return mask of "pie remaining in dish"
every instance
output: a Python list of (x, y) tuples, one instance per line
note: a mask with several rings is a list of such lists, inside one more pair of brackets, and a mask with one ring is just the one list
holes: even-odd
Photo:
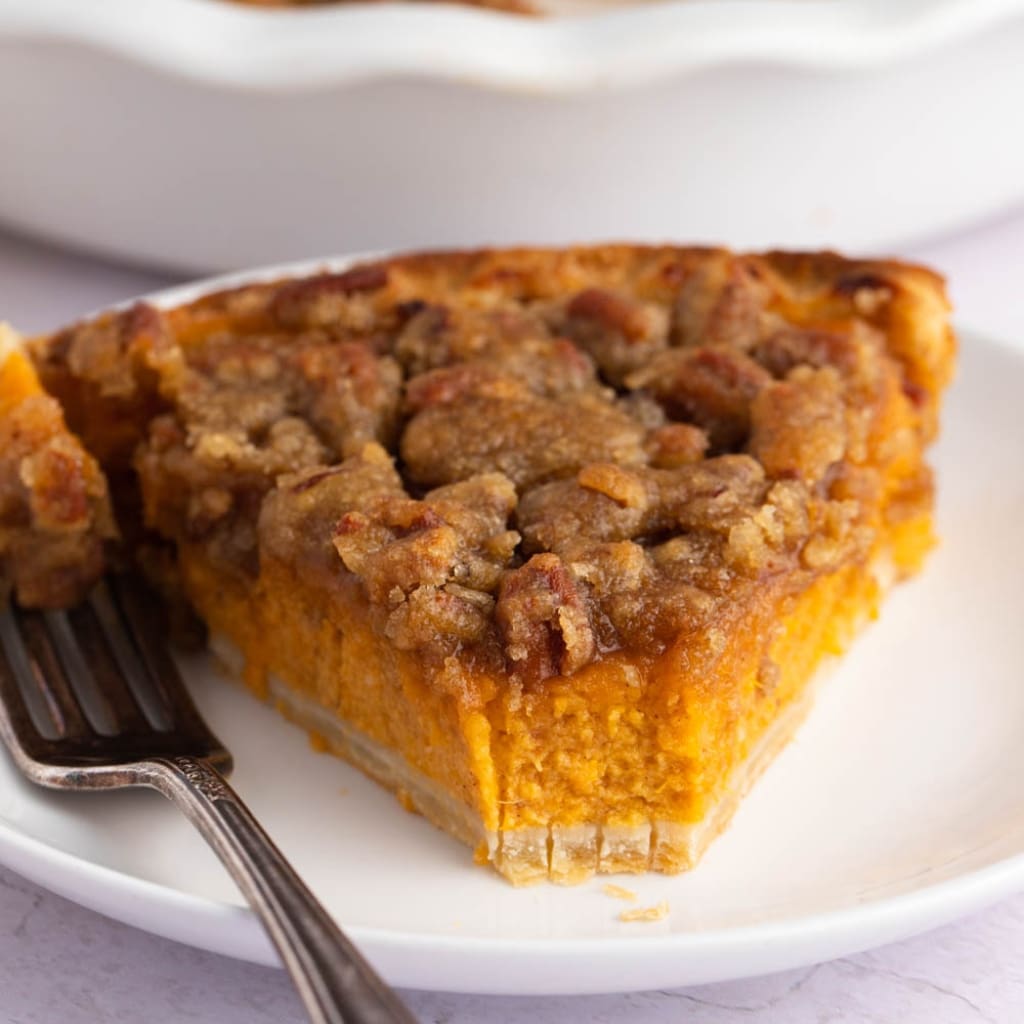
[(251, 688), (309, 730), (318, 744), (354, 762), (515, 882), (581, 880), (596, 871), (677, 871), (690, 867), (731, 816), (741, 796), (797, 727), (808, 705), (812, 675), (876, 610), (888, 583), (916, 571), (931, 544), (932, 476), (924, 460), (955, 353), (942, 281), (921, 267), (819, 254), (738, 255), (711, 249), (606, 246), (565, 250), (490, 251), (403, 256), (301, 279), (244, 285), (169, 310), (139, 304), (35, 341), (31, 350), (43, 382), (110, 476), (123, 531), (190, 603)]

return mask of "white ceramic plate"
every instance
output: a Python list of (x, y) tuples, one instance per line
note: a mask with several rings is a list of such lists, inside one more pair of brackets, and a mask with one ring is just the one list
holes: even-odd
[[(1020, 580), (1024, 578), (1024, 550), (1019, 525), (1024, 499), (1024, 462), (1017, 453), (1024, 354), (967, 334), (959, 379), (951, 393), (939, 452), (941, 546), (919, 578), (901, 587), (824, 687), (817, 707), (797, 738), (772, 766), (696, 871), (684, 876), (616, 879), (639, 892), (639, 907), (669, 900), (671, 915), (661, 922), (624, 924), (616, 918), (625, 905), (602, 893), (603, 878), (574, 888), (513, 889), (489, 871), (472, 865), (469, 853), (342, 763), (310, 751), (302, 734), (195, 660), (185, 666), (201, 707), (237, 757), (236, 786), (332, 912), (393, 984), (418, 988), (497, 993), (579, 993), (676, 986), (762, 973), (832, 958), (933, 927), (1024, 887), (1024, 686), (1021, 682)], [(260, 962), (275, 962), (268, 943), (214, 858), (185, 822), (156, 795), (141, 792), (86, 796), (45, 792), (23, 783), (5, 757), (0, 759), (0, 860), (49, 888), (115, 918), (197, 946)]]

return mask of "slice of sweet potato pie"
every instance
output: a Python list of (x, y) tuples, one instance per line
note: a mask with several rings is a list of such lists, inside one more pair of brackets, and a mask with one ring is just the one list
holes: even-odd
[[(581, 880), (596, 871), (678, 871), (692, 866), (805, 715), (816, 669), (874, 615), (889, 584), (917, 570), (932, 542), (933, 477), (924, 460), (955, 351), (941, 279), (921, 267), (819, 254), (736, 255), (713, 249), (609, 246), (400, 256), (301, 279), (239, 286), (172, 309), (139, 304), (36, 340), (29, 349), (49, 398), (37, 396), (24, 358), (3, 374), (0, 556), (23, 601), (58, 604), (99, 570), (100, 540), (111, 534), (94, 465), (64, 428), (57, 408), (109, 476), (123, 536), (206, 623), (213, 646), (237, 665), (247, 685), (516, 882)], [(70, 572), (25, 573), (47, 541)]]

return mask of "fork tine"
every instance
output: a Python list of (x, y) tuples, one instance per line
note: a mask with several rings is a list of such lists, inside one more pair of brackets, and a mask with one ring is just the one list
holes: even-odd
[[(18, 760), (28, 757), (38, 757), (46, 752), (50, 745), (32, 713), (22, 688), (23, 684), (30, 692), (37, 689), (37, 683), (18, 629), (10, 609), (0, 609), (0, 731)], [(56, 730), (56, 723), (50, 721), (50, 725)]]
[(131, 640), (134, 652), (145, 669), (151, 684), (161, 695), (173, 729), (182, 731), (210, 746), (210, 756), (222, 772), (231, 772), (232, 756), (213, 734), (196, 708), (165, 645), (159, 626), (152, 613), (154, 598), (134, 577), (126, 574), (119, 574), (109, 578), (109, 595), (111, 607), (123, 623)]
[(44, 613), (39, 611), (21, 611), (16, 616), (10, 615), (11, 626), (16, 630), (24, 657), (22, 676), (24, 686), (33, 686), (33, 690), (39, 695), (56, 727), (57, 734), (70, 737), (81, 737), (92, 733), (92, 728), (72, 688), (66, 671), (58, 656), (44, 619)]
[(144, 663), (125, 617), (118, 607), (105, 579), (95, 586), (89, 597), (89, 604), (118, 668), (151, 725), (160, 731), (168, 731), (172, 726), (171, 715), (165, 690)]
[(66, 612), (46, 610), (42, 614), (47, 638), (54, 648), (58, 662), (70, 687), (77, 698), (86, 718), (96, 732), (109, 736), (118, 733), (118, 725), (110, 703), (93, 673)]
[(89, 603), (77, 606), (65, 613), (70, 628), (70, 639), (78, 645), (77, 653), (87, 668), (91, 681), (99, 692), (113, 717), (114, 732), (120, 735), (140, 735), (150, 730), (150, 724), (121, 671), (116, 658), (111, 650), (103, 628)]
[(118, 773), (104, 774), (105, 767), (163, 758), (198, 757), (226, 773), (232, 768), (232, 756), (208, 727), (191, 700), (164, 645), (161, 629), (148, 608), (155, 598), (130, 578), (100, 584), (86, 602), (66, 612), (25, 610), (16, 607), (0, 608), (0, 733), (25, 772), (45, 784), (71, 788), (117, 784)]

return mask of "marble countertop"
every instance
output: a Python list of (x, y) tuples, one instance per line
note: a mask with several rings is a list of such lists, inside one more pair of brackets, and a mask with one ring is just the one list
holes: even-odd
[[(952, 925), (904, 942), (817, 966), (766, 977), (688, 989), (605, 996), (543, 998), (475, 996), (409, 992), (403, 994), (419, 1020), (433, 1024), (555, 1024), (628, 1020), (646, 1024), (683, 1020), (700, 1024), (1012, 1024), (1024, 1020), (1024, 898), (1023, 894)], [(78, 907), (0, 867), (0, 1024), (99, 1024), (192, 1021), (202, 1024), (300, 1024), (305, 1018), (284, 972), (230, 960), (151, 936)], [(0, 315), (25, 331), (47, 330), (90, 309), (166, 284), (167, 276), (116, 267), (0, 233)], [(907, 256), (928, 262), (949, 275), (959, 323), (1024, 344), (1024, 212), (959, 235), (905, 252)]]

